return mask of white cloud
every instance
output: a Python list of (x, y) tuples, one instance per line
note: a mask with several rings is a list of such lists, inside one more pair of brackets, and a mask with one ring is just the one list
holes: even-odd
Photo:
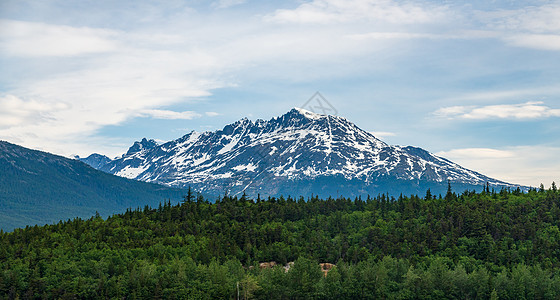
[(87, 54), (108, 52), (117, 49), (120, 45), (113, 39), (118, 35), (115, 31), (103, 29), (96, 29), (84, 27), (79, 28), (75, 27), (55, 25), (40, 23), (16, 21), (4, 19), (0, 21), (0, 51), (8, 55), (15, 56), (71, 56)]
[(548, 186), (554, 181), (557, 183), (560, 182), (560, 162), (557, 158), (560, 148), (540, 145), (526, 146), (506, 147), (502, 149), (475, 148), (461, 149), (455, 149), (436, 153), (436, 155), (444, 157), (465, 167), (479, 172), (490, 177), (512, 183), (527, 185), (537, 187), (542, 183)]
[(560, 109), (554, 109), (544, 105), (544, 103), (540, 101), (529, 102), (518, 104), (492, 105), (486, 106), (454, 106), (441, 108), (434, 112), (435, 115), (440, 117), (468, 119), (482, 120), (485, 119), (516, 119), (520, 120), (527, 119), (535, 119), (553, 117), (560, 117)]
[(538, 6), (530, 5), (519, 9), (507, 10), (496, 10), (488, 12), (478, 12), (478, 16), (488, 27), (501, 33), (501, 38), (507, 43), (513, 46), (543, 50), (551, 50), (556, 51), (560, 50), (560, 3), (553, 1), (553, 2)]
[(490, 101), (518, 99), (534, 97), (539, 97), (545, 95), (553, 96), (560, 93), (560, 89), (556, 86), (550, 86), (548, 87), (540, 86), (536, 88), (524, 89), (496, 90), (494, 90), (479, 92), (469, 93), (443, 99), (443, 102), (472, 101), (481, 102), (486, 102)]
[(538, 33), (556, 33), (560, 32), (560, 4), (557, 0), (551, 3), (540, 5), (528, 5), (522, 8), (509, 10), (496, 10), (489, 12), (481, 13), (480, 17), (486, 21), (491, 27), (502, 30), (519, 30)]
[(167, 119), (172, 120), (181, 119), (188, 120), (200, 117), (202, 116), (200, 114), (193, 111), (188, 111), (178, 112), (167, 110), (163, 110), (152, 109), (148, 110), (141, 110), (138, 115), (141, 116), (147, 116), (156, 119)]
[(437, 155), (447, 157), (451, 157), (455, 159), (495, 159), (510, 158), (515, 156), (512, 151), (502, 150), (487, 148), (466, 148), (462, 149), (455, 149), (448, 151), (439, 152)]
[(438, 22), (446, 17), (447, 10), (445, 6), (431, 6), (424, 3), (420, 5), (412, 2), (400, 2), (389, 0), (314, 0), (314, 1), (302, 4), (295, 9), (281, 9), (277, 10), (272, 14), (265, 18), (270, 21), (282, 23), (316, 23), (321, 24), (355, 22), (365, 21), (384, 22), (395, 24), (407, 24), (430, 23)]
[(518, 34), (503, 38), (505, 41), (514, 46), (529, 48), (533, 48), (543, 50), (550, 50), (555, 51), (560, 50), (560, 35), (548, 34)]
[(207, 111), (209, 112), (205, 112), (205, 115), (211, 117), (213, 117), (221, 115), (220, 113), (211, 111)]
[[(170, 119), (191, 119), (200, 115), (193, 112), (173, 112), (159, 109), (172, 104), (187, 104), (194, 99), (210, 95), (210, 90), (225, 85), (217, 80), (214, 72), (220, 71), (223, 65), (212, 55), (185, 43), (188, 38), (164, 34), (159, 45), (158, 34), (138, 32), (130, 34), (87, 28), (77, 28), (39, 23), (15, 22), (16, 32), (5, 34), (6, 28), (2, 29), (2, 50), (11, 56), (36, 56), (35, 59), (49, 62), (26, 79), (10, 84), (10, 90), (3, 92), (12, 96), (2, 98), (0, 105), (0, 137), (28, 146), (39, 145), (45, 150), (60, 154), (79, 153), (85, 140), (90, 147), (97, 130), (110, 125), (118, 125), (127, 120), (141, 116)], [(113, 47), (111, 43), (97, 43), (96, 36), (119, 39), (119, 47)], [(118, 153), (115, 149), (108, 149), (100, 138), (96, 151), (106, 150), (109, 155)], [(76, 148), (72, 149), (60, 146), (70, 144), (74, 141)], [(77, 60), (72, 56), (86, 54)], [(40, 37), (43, 31), (46, 37)]]
[(396, 133), (390, 132), (381, 132), (376, 131), (374, 132), (369, 132), (372, 134), (376, 137), (378, 138), (389, 137), (396, 136)]
[(434, 112), (435, 115), (441, 117), (446, 117), (450, 118), (463, 115), (474, 108), (474, 106), (453, 106), (451, 107), (447, 107), (441, 108)]
[(3, 96), (0, 96), (0, 129), (4, 128), (21, 126), (27, 124), (38, 124), (52, 119), (50, 115), (52, 112), (69, 109), (69, 105), (64, 103), (49, 103), (32, 100), (25, 100), (12, 95), (7, 95)]

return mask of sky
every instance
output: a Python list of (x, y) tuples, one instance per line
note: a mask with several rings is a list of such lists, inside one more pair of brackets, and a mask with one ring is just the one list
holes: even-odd
[(176, 139), (191, 131), (213, 131), (244, 117), (267, 120), (304, 105), (318, 91), (337, 115), (344, 117), (390, 144), (417, 146), (494, 178), (513, 183), (534, 186), (560, 181), (560, 1), (448, 1), (342, 0), (276, 1), (258, 0), (178, 1), (124, 1), (1, 0), (0, 5), (0, 140), (65, 156), (85, 156), (95, 152), (113, 157), (123, 154), (133, 142), (144, 137), (164, 141)]

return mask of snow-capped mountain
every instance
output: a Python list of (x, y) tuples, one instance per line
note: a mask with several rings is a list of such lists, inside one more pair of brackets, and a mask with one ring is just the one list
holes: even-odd
[(311, 195), (376, 195), (380, 193), (425, 193), (429, 187), (434, 192), (446, 191), (448, 180), (456, 190), (472, 189), (488, 183), (493, 186), (513, 186), (467, 169), (419, 148), (388, 145), (341, 116), (321, 115), (295, 108), (283, 115), (268, 121), (260, 120), (252, 121), (244, 118), (217, 131), (200, 133), (194, 131), (176, 140), (159, 145), (154, 141), (145, 139), (136, 143), (120, 158), (111, 161), (100, 168), (106, 172), (129, 178), (180, 187), (192, 187), (201, 192), (210, 194), (237, 193), (245, 192), (250, 195)]

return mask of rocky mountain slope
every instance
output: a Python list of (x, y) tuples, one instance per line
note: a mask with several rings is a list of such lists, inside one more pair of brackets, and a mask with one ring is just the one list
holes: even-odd
[(329, 115), (321, 115), (297, 108), (281, 116), (267, 121), (261, 120), (252, 121), (244, 118), (217, 131), (200, 133), (194, 131), (178, 139), (159, 145), (155, 141), (145, 139), (135, 143), (123, 156), (97, 168), (106, 172), (128, 178), (185, 188), (189, 186), (207, 194), (246, 193), (251, 196), (262, 195), (293, 195), (350, 196), (385, 193), (418, 193), (423, 195), (428, 188), (436, 193), (445, 191), (449, 181), (455, 190), (478, 189), (487, 183), (494, 187), (511, 185), (465, 168), (420, 148), (389, 145), (342, 117)]

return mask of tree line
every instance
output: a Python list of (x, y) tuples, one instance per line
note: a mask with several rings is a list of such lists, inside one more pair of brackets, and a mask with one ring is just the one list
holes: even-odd
[[(538, 188), (527, 191), (504, 189), (494, 191), (487, 187), (480, 191), (453, 192), (450, 185), (446, 194), (435, 196), (428, 190), (424, 196), (392, 196), (384, 194), (365, 198), (271, 197), (223, 196), (213, 202), (189, 190), (182, 203), (174, 204), (167, 201), (154, 208), (148, 207), (133, 209), (104, 219), (97, 215), (86, 220), (78, 218), (50, 225), (28, 227), (0, 234), (0, 298), (16, 299), (67, 298), (138, 298), (213, 299), (217, 298), (296, 299), (384, 299), (557, 299), (560, 295), (560, 193), (554, 183), (550, 189)], [(324, 277), (318, 263), (331, 263), (335, 265)], [(275, 261), (278, 267), (259, 269), (259, 263)], [(294, 261), (288, 272), (281, 266)]]

